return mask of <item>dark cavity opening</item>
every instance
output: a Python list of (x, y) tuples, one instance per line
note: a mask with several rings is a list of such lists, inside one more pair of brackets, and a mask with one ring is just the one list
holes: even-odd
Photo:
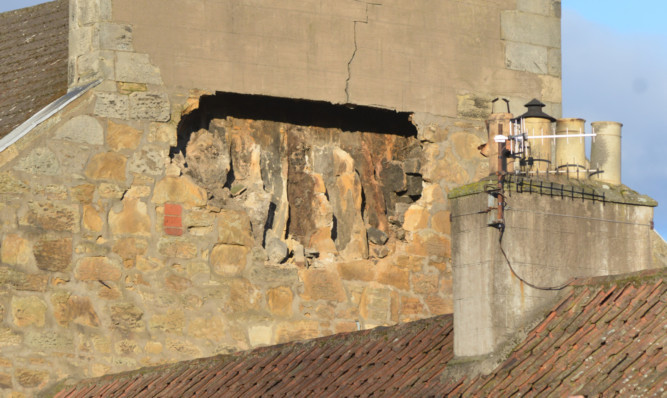
[(178, 126), (178, 143), (176, 148), (172, 148), (172, 155), (180, 151), (184, 152), (191, 133), (202, 128), (208, 129), (211, 119), (223, 119), (229, 116), (241, 119), (265, 120), (303, 126), (313, 126), (325, 128), (337, 128), (343, 131), (356, 132), (366, 132), (407, 136), (417, 136), (417, 130), (410, 120), (411, 113), (364, 106), (335, 105), (328, 102), (285, 98), (260, 95), (252, 95), (224, 92), (218, 92), (214, 95), (205, 95), (200, 98), (199, 108), (184, 116)]

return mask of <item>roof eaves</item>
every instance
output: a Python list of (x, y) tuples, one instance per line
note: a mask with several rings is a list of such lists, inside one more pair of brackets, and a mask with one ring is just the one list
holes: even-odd
[(94, 87), (101, 83), (101, 79), (82, 86), (74, 88), (64, 95), (51, 103), (36, 113), (23, 123), (9, 133), (0, 140), (0, 153), (6, 149), (31, 131), (37, 126), (46, 120)]

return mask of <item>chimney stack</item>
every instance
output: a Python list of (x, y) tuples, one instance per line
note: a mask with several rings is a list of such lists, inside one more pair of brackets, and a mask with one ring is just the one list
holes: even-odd
[[(568, 172), (573, 177), (578, 176), (578, 178), (585, 178), (589, 175), (585, 171), (588, 167), (585, 150), (585, 141), (583, 137), (561, 138), (560, 136), (556, 141), (556, 168), (560, 171)], [(585, 133), (585, 120), (577, 118), (565, 118), (557, 120), (556, 135), (566, 137), (569, 135), (579, 135)]]
[(592, 176), (593, 179), (616, 185), (621, 184), (621, 123), (610, 121), (601, 121), (590, 123), (596, 136), (591, 147), (591, 168), (596, 168), (603, 171)]

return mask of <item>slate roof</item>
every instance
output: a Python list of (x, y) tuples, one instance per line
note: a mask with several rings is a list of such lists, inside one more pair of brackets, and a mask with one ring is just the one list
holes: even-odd
[(68, 19), (69, 2), (65, 0), (59, 0), (31, 7), (0, 14), (0, 137), (3, 137), (38, 111), (67, 92), (68, 74)]
[(452, 316), (446, 315), (391, 327), (330, 336), (301, 343), (291, 343), (234, 354), (184, 362), (83, 381), (75, 386), (55, 388), (57, 397), (102, 397), (231, 396), (483, 396), (621, 396), (662, 397), (667, 389), (667, 357), (664, 350), (667, 342), (667, 270), (662, 269), (620, 277), (608, 277), (579, 280), (565, 290), (562, 299), (493, 372), (487, 376), (452, 378), (454, 368)]

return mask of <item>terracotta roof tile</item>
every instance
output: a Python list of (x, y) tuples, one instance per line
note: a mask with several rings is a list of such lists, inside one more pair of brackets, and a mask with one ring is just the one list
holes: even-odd
[(453, 357), (452, 316), (447, 315), (392, 327), (331, 336), (300, 343), (291, 343), (228, 355), (191, 361), (89, 380), (58, 392), (57, 397), (180, 396), (291, 396), (458, 396), (475, 397), (601, 395), (663, 396), (667, 383), (667, 360), (664, 349), (667, 338), (667, 285), (664, 280), (667, 270), (638, 273), (627, 278), (593, 278), (578, 281), (563, 294), (563, 298), (491, 374), (467, 379), (448, 377), (449, 362)]
[(458, 386), (449, 390), (453, 396), (477, 396), (484, 392), (491, 396), (511, 396), (517, 394), (524, 396), (567, 396), (571, 395), (602, 396), (632, 395), (637, 396), (664, 396), (667, 385), (667, 357), (664, 350), (667, 339), (667, 285), (664, 280), (667, 273), (664, 269), (635, 274), (628, 277), (581, 279), (545, 319), (529, 333), (527, 337), (492, 374), (464, 381)]
[(36, 6), (0, 14), (0, 137), (4, 136), (45, 106), (66, 93), (67, 89), (68, 31), (68, 16), (69, 2), (65, 0), (58, 0)]

